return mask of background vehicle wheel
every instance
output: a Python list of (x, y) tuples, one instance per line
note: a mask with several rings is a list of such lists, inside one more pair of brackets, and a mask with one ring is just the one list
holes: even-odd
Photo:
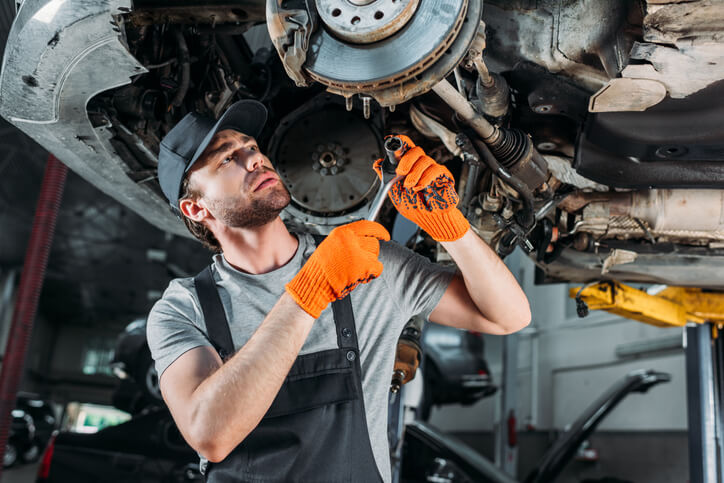
[(158, 374), (155, 368), (155, 365), (148, 350), (146, 350), (140, 357), (140, 361), (137, 366), (137, 370), (134, 376), (144, 395), (151, 400), (158, 402), (163, 403), (163, 399), (161, 394)]
[(427, 359), (424, 364), (423, 375), (423, 394), (421, 402), (417, 409), (417, 415), (420, 420), (424, 422), (428, 421), (430, 416), (433, 404), (435, 391), (435, 381), (439, 376), (439, 372), (434, 363), (429, 359)]
[(30, 447), (23, 451), (20, 457), (23, 463), (31, 463), (36, 461), (39, 457), (41, 452), (40, 447), (36, 440)]
[(8, 441), (5, 452), (3, 460), (3, 467), (7, 468), (11, 467), (16, 464), (18, 458), (18, 454), (16, 446), (12, 442)]

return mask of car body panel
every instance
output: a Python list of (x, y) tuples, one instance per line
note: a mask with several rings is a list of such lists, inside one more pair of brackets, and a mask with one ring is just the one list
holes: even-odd
[[(10, 31), (0, 74), (0, 100), (0, 114), (99, 189), (133, 210), (149, 222), (169, 232), (189, 236), (181, 222), (171, 214), (168, 204), (147, 184), (136, 182), (128, 176), (128, 169), (109, 140), (110, 136), (105, 125), (92, 125), (86, 110), (87, 101), (100, 92), (130, 84), (132, 76), (148, 72), (128, 51), (122, 40), (122, 34), (113, 17), (132, 7), (129, 0), (89, 0), (66, 2), (59, 0), (26, 0), (22, 5)], [(22, 99), (22, 102), (8, 102), (7, 99)], [(147, 153), (149, 159), (155, 159), (155, 154)]]

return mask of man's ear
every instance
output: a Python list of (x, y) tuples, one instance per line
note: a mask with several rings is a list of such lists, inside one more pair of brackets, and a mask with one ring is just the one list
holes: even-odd
[(200, 202), (200, 200), (196, 200), (188, 198), (185, 198), (179, 201), (179, 208), (183, 215), (196, 222), (200, 222), (204, 219), (210, 216), (210, 214), (207, 209)]

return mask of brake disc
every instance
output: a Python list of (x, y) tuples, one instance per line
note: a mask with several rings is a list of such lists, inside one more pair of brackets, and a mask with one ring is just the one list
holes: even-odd
[[(426, 66), (441, 57), (460, 31), (468, 4), (468, 0), (423, 0), (418, 6), (417, 10), (404, 27), (391, 36), (372, 45), (346, 42), (333, 36), (335, 24), (327, 25), (327, 29), (320, 28), (311, 36), (310, 47), (305, 66), (307, 72), (316, 80), (328, 85), (353, 90), (378, 89), (386, 84), (402, 82), (420, 72)], [(328, 2), (341, 4), (346, 2)], [(326, 18), (320, 13), (321, 19)]]
[[(287, 26), (284, 35), (281, 27), (270, 33), (287, 69), (328, 86), (328, 91), (350, 98), (355, 94), (375, 98), (381, 106), (392, 106), (402, 103), (419, 94), (426, 92), (448, 75), (462, 59), (476, 34), (482, 12), (482, 0), (317, 0), (315, 14), (309, 18), (318, 18), (318, 24), (308, 38), (295, 34), (294, 26)], [(275, 8), (273, 18), (284, 12), (282, 0), (268, 0)], [(291, 51), (297, 52), (296, 64), (286, 65)], [(315, 26), (303, 25), (298, 32), (308, 32)], [(284, 47), (292, 38), (294, 49)]]
[(301, 113), (296, 111), (283, 120), (270, 143), (270, 156), (282, 180), (288, 189), (294, 204), (308, 214), (319, 216), (339, 216), (366, 204), (377, 185), (377, 178), (371, 167), (374, 160), (381, 156), (382, 148), (379, 135), (369, 121), (365, 121), (357, 112), (349, 112), (337, 104), (325, 104), (323, 109), (316, 108), (312, 110), (303, 108)]

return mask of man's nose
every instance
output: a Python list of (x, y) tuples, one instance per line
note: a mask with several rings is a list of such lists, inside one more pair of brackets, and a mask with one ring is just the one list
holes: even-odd
[(256, 151), (249, 153), (245, 160), (246, 168), (250, 173), (262, 167), (263, 165), (263, 157), (259, 151)]

